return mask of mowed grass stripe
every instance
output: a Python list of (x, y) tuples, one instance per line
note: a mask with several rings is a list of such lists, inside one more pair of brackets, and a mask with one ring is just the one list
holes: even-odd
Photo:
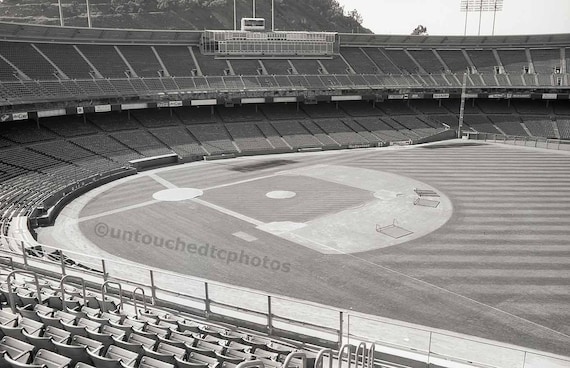
[[(430, 149), (408, 151), (382, 157), (368, 157), (357, 160), (358, 167), (387, 171), (424, 181), (450, 197), (454, 207), (454, 218), (438, 231), (411, 243), (382, 250), (378, 260), (382, 264), (469, 297), (541, 323), (541, 317), (554, 313), (570, 317), (569, 299), (570, 291), (570, 183), (570, 156), (491, 146)], [(503, 304), (510, 299), (531, 302), (527, 304)], [(553, 328), (561, 330), (562, 326), (552, 325)]]

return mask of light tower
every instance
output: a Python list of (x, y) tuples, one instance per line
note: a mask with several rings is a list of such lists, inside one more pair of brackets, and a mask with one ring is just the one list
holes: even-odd
[(468, 13), (473, 12), (479, 12), (479, 18), (478, 35), (480, 35), (482, 14), (484, 12), (493, 12), (493, 22), (492, 35), (494, 35), (495, 28), (496, 14), (498, 11), (502, 11), (503, 5), (503, 0), (461, 0), (460, 6), (460, 10), (466, 13), (465, 18), (465, 26), (464, 35), (466, 35), (467, 29), (467, 25)]

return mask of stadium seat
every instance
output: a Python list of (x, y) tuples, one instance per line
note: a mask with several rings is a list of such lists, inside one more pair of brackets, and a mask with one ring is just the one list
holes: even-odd
[(139, 356), (138, 354), (128, 350), (112, 345), (108, 349), (104, 355), (100, 355), (96, 352), (91, 351), (90, 349), (87, 349), (87, 352), (94, 364), (96, 368), (111, 368), (134, 367), (136, 361), (138, 360)]

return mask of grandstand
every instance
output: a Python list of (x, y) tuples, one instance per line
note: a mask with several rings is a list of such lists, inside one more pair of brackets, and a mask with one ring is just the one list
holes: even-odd
[[(33, 368), (37, 366), (195, 368), (306, 368), (348, 364), (348, 368), (457, 367), (502, 367), (497, 355), (506, 354), (516, 361), (524, 351), (522, 368), (561, 367), (568, 363), (566, 356), (567, 324), (546, 322), (537, 310), (512, 308), (507, 317), (533, 322), (522, 327), (505, 322), (505, 334), (492, 327), (501, 317), (484, 318), (480, 330), (472, 320), (457, 328), (429, 306), (417, 321), (413, 315), (404, 323), (382, 320), (368, 321), (369, 316), (226, 285), (148, 270), (118, 261), (114, 252), (99, 256), (85, 244), (64, 251), (37, 244), (33, 237), (43, 233), (76, 198), (85, 208), (83, 223), (114, 212), (155, 204), (160, 188), (176, 189), (175, 183), (221, 191), (189, 205), (193, 211), (206, 203), (212, 214), (231, 203), (224, 221), (209, 215), (197, 220), (190, 213), (179, 217), (197, 222), (219, 242), (225, 231), (249, 244), (259, 240), (237, 224), (243, 220), (266, 232), (257, 251), (267, 253), (273, 245), (294, 248), (307, 260), (312, 256), (305, 249), (336, 248), (344, 234), (322, 244), (314, 238), (322, 228), (283, 238), (303, 215), (315, 223), (328, 211), (365, 209), (368, 187), (347, 184), (352, 177), (384, 184), (383, 177), (367, 177), (378, 167), (414, 179), (418, 186), (442, 173), (458, 186), (479, 178), (467, 171), (473, 163), (481, 176), (493, 178), (503, 174), (484, 171), (487, 160), (502, 167), (500, 148), (488, 154), (477, 149), (440, 146), (442, 154), (390, 153), (375, 159), (369, 150), (311, 156), (301, 152), (411, 145), (458, 137), (460, 98), (466, 98), (463, 130), (470, 134), (489, 133), (496, 140), (550, 145), (564, 151), (570, 138), (569, 75), (570, 35), (473, 37), (449, 36), (416, 37), (326, 33), (326, 49), (305, 43), (321, 34), (304, 33), (304, 41), (274, 53), (254, 48), (263, 37), (240, 44), (239, 36), (223, 50), (213, 40), (213, 31), (117, 31), (0, 23), (0, 229), (2, 238), (1, 319), (0, 361), (4, 366)], [(241, 200), (251, 192), (238, 186), (267, 179), (267, 191), (287, 181), (286, 175), (294, 176), (306, 208), (282, 206), (265, 213), (264, 198), (247, 209)], [(556, 185), (564, 187), (566, 156), (523, 155), (530, 166), (540, 163), (559, 171)], [(109, 202), (92, 209), (84, 200), (109, 184), (118, 188)], [(194, 265), (204, 279), (245, 280), (232, 269), (210, 270)], [(386, 329), (385, 339), (361, 326), (355, 331), (344, 331), (346, 315)], [(458, 217), (449, 221), (460, 230), (445, 235), (459, 238), (487, 230), (477, 223), (457, 225)], [(533, 193), (524, 193), (532, 210), (545, 211), (554, 216), (563, 203), (538, 203)], [(468, 216), (490, 204), (482, 199), (457, 206), (464, 218), (481, 221)], [(537, 236), (563, 236), (567, 217), (565, 211), (550, 230), (541, 228)], [(169, 231), (169, 212), (157, 207), (154, 222), (165, 222), (152, 231)], [(401, 263), (395, 241), (386, 248), (387, 268)], [(401, 311), (380, 302), (390, 316), (416, 310), (399, 297)], [(197, 175), (184, 176), (173, 165), (195, 161), (213, 161), (193, 163)], [(448, 171), (456, 153), (465, 167), (458, 178)], [(322, 300), (340, 309), (337, 295), (324, 295), (330, 285), (323, 285)], [(566, 257), (566, 243), (556, 238), (552, 254)], [(411, 262), (418, 265), (418, 280), (432, 280), (419, 263), (421, 252)], [(491, 298), (486, 292), (469, 290), (469, 302)], [(137, 264), (169, 263), (158, 254), (154, 260), (134, 259), (124, 256)], [(254, 269), (251, 288), (263, 285), (264, 275)], [(303, 269), (303, 276), (320, 277), (317, 264)], [(467, 311), (454, 304), (452, 322), (465, 317)], [(516, 177), (507, 177), (510, 183), (513, 197), (521, 190)], [(444, 324), (449, 333), (412, 324)], [(260, 215), (287, 218), (282, 222), (258, 221)], [(374, 198), (390, 199), (395, 192), (377, 190)], [(13, 277), (6, 274), (21, 267), (34, 272)], [(61, 279), (66, 275), (84, 278), (87, 290), (78, 282)], [(133, 222), (149, 220), (145, 212), (133, 212)], [(513, 245), (500, 229), (493, 228), (498, 240)], [(568, 299), (556, 291), (560, 285), (550, 285), (554, 291), (549, 300)], [(436, 179), (458, 201), (462, 194)], [(159, 167), (167, 170), (145, 176), (135, 174)], [(523, 257), (539, 253), (527, 242)], [(340, 270), (352, 262), (344, 258), (334, 263)], [(504, 160), (520, 168), (512, 152)], [(458, 351), (435, 352), (438, 348), (451, 345)], [(318, 194), (329, 196), (325, 202), (312, 201)], [(295, 305), (290, 311), (274, 300)], [(466, 95), (460, 90), (466, 72)], [(332, 172), (338, 183), (325, 181)], [(294, 290), (275, 287), (282, 295)], [(540, 176), (528, 180), (541, 186)], [(437, 296), (438, 307), (449, 306)], [(294, 315), (305, 310), (311, 318)], [(280, 40), (264, 40), (275, 47)], [(336, 257), (352, 252), (343, 248)], [(285, 154), (282, 159), (264, 155)], [(397, 166), (398, 157), (408, 166)], [(517, 336), (527, 328), (529, 336)], [(354, 304), (362, 307), (367, 297)], [(461, 285), (445, 286), (457, 291)]]

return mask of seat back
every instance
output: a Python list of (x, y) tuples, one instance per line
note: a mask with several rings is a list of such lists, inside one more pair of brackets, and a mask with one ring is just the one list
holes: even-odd
[(140, 361), (138, 368), (172, 368), (176, 367), (172, 364), (164, 362), (161, 361), (150, 357), (144, 356), (143, 356)]
[(40, 364), (45, 365), (49, 368), (61, 368), (69, 366), (71, 364), (72, 360), (69, 358), (55, 353), (44, 349), (40, 349), (34, 357), (33, 364)]

